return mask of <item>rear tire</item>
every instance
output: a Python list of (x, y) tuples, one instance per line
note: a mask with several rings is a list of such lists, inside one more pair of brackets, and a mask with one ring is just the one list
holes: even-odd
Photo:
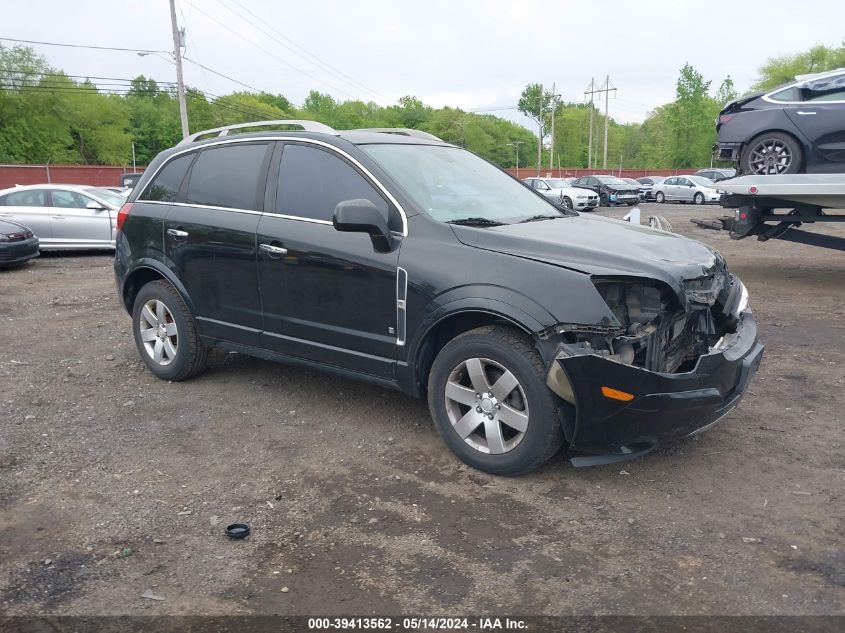
[(655, 201), (658, 203), (663, 204), (665, 201), (665, 196), (663, 192), (657, 192), (655, 195)]
[(164, 380), (179, 381), (187, 379), (202, 371), (207, 364), (210, 350), (202, 344), (197, 331), (195, 320), (178, 291), (166, 281), (158, 280), (143, 285), (135, 300), (132, 313), (134, 339), (141, 358), (153, 374)]
[(803, 151), (798, 141), (790, 135), (780, 132), (766, 132), (755, 137), (743, 148), (740, 164), (742, 175), (769, 174), (789, 174), (802, 172), (803, 158)]
[(562, 409), (545, 383), (545, 368), (539, 355), (526, 335), (509, 327), (491, 324), (460, 335), (445, 345), (434, 360), (428, 380), (428, 399), (430, 411), (436, 427), (444, 442), (462, 461), (475, 468), (494, 475), (512, 476), (527, 473), (537, 468), (557, 453), (563, 442), (561, 423)]

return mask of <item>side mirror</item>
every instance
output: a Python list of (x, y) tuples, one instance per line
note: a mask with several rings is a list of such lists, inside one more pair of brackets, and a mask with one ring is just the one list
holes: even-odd
[(86, 204), (86, 209), (93, 210), (104, 210), (105, 208), (104, 206), (99, 203), (95, 201), (91, 201)]
[(390, 232), (387, 219), (374, 203), (366, 199), (352, 199), (338, 203), (335, 208), (333, 216), (333, 224), (336, 230), (343, 232), (361, 232), (369, 234), (375, 250), (381, 252), (388, 252), (393, 249), (395, 241)]

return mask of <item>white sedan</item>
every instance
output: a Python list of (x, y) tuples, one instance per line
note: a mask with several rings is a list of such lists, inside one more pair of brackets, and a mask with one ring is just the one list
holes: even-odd
[(43, 184), (39, 185), (20, 186), (0, 191), (0, 219), (8, 219), (27, 226), (40, 239), (40, 250), (90, 249), (114, 249), (117, 212), (127, 198), (107, 188), (78, 185)]
[(522, 180), (529, 186), (555, 203), (570, 209), (582, 211), (592, 211), (599, 205), (599, 196), (593, 191), (588, 189), (573, 187), (565, 180), (561, 178), (550, 178), (530, 177)]
[(652, 185), (652, 194), (657, 203), (675, 201), (702, 204), (710, 202), (719, 202), (722, 193), (717, 191), (713, 182), (705, 177), (694, 176), (676, 176), (667, 178), (661, 183)]

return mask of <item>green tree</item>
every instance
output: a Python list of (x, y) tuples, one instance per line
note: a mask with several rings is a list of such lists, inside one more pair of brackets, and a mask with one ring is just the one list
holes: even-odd
[(687, 63), (682, 67), (676, 86), (676, 99), (669, 109), (668, 119), (672, 140), (672, 167), (684, 168), (697, 166), (706, 163), (715, 135), (715, 131), (712, 123), (714, 110), (718, 107), (708, 93), (711, 82), (705, 81), (702, 75)]
[(764, 91), (793, 80), (795, 76), (800, 74), (815, 73), (845, 67), (845, 39), (839, 46), (830, 47), (819, 45), (801, 53), (790, 55), (786, 55), (769, 58), (759, 69), (759, 79), (751, 88), (755, 91)]

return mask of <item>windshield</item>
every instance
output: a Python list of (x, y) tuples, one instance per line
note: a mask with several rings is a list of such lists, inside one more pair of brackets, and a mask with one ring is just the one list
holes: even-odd
[(477, 156), (460, 148), (441, 146), (395, 144), (377, 144), (361, 146), (388, 174), (400, 184), (411, 198), (434, 219), (447, 222), (468, 218), (479, 218), (502, 223), (517, 222), (540, 215), (560, 217), (561, 213), (551, 204), (524, 185)]
[(119, 194), (106, 188), (87, 188), (85, 191), (105, 201), (114, 206), (119, 207), (123, 205), (126, 201), (126, 197)]
[(713, 188), (714, 182), (707, 178), (700, 176), (688, 176), (688, 178), (696, 184), (700, 186), (708, 187), (709, 188)]
[(599, 181), (605, 184), (616, 185), (625, 185), (629, 184), (623, 180), (615, 177), (603, 176), (595, 176)]

